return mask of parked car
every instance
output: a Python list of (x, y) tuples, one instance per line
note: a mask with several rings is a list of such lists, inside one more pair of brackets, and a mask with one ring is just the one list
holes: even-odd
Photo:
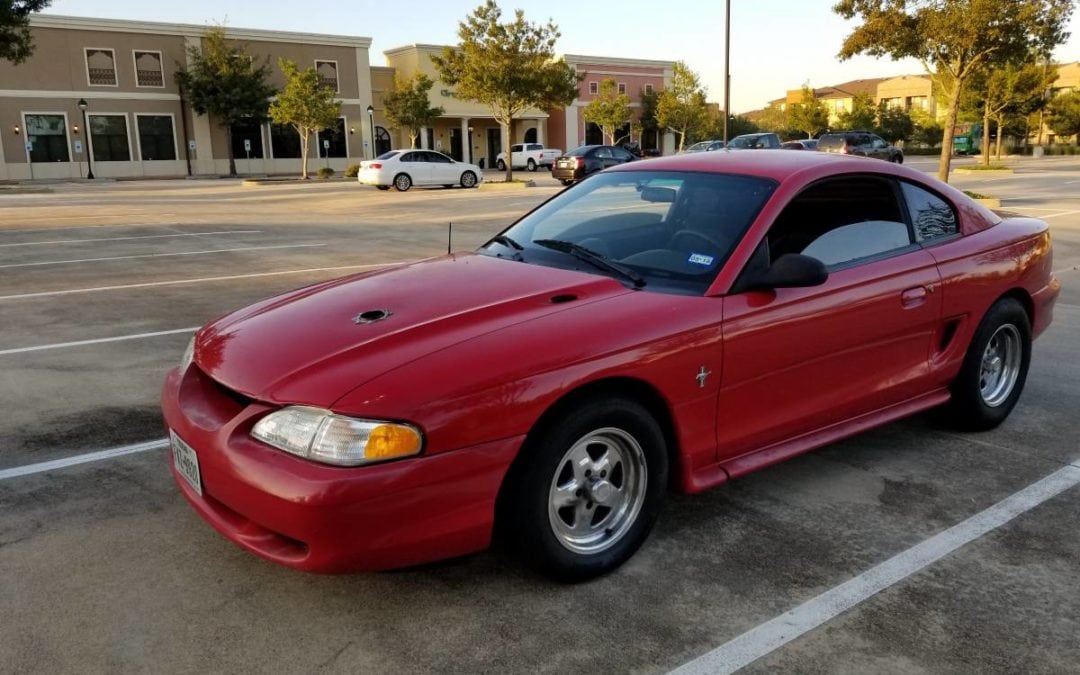
[(1022, 393), (1035, 339), (1049, 327), (1058, 292), (1047, 225), (1038, 219), (996, 215), (952, 187), (911, 168), (803, 152), (717, 152), (633, 162), (604, 171), (553, 197), (470, 254), (458, 253), (310, 285), (234, 312), (199, 329), (163, 385), (162, 406), (172, 445), (173, 475), (184, 497), (214, 528), (243, 548), (277, 563), (318, 573), (391, 568), (475, 552), (499, 537), (531, 564), (558, 579), (581, 580), (609, 571), (630, 557), (648, 536), (669, 487), (693, 494), (818, 447), (936, 406), (949, 406), (948, 420), (967, 429), (987, 430), (1006, 420)]
[(483, 179), (483, 171), (476, 165), (457, 161), (441, 153), (429, 150), (415, 149), (390, 150), (375, 159), (361, 162), (358, 174), (358, 183), (366, 185), (373, 185), (382, 190), (389, 190), (391, 186), (402, 192), (409, 190), (413, 186), (441, 186), (449, 188), (458, 185), (467, 188), (477, 187)]
[[(562, 153), (561, 149), (545, 148), (542, 144), (529, 143), (511, 145), (511, 154), (514, 169), (525, 168), (531, 171), (536, 171), (538, 167), (550, 167), (553, 163)], [(506, 170), (506, 152), (500, 152), (497, 156), (496, 161), (497, 169)]]
[(631, 141), (621, 144), (621, 147), (635, 157), (640, 158), (645, 157), (645, 152), (637, 141)]
[(866, 131), (845, 131), (841, 132), (830, 132), (822, 135), (818, 140), (818, 150), (824, 152), (869, 157), (897, 163), (903, 163), (904, 159), (902, 150), (889, 144), (879, 136)]
[(684, 150), (683, 153), (690, 153), (719, 150), (725, 147), (724, 141), (720, 140), (708, 140), (695, 143)]
[(602, 145), (585, 145), (570, 151), (557, 159), (552, 169), (552, 176), (561, 181), (563, 185), (568, 185), (598, 171), (627, 162), (633, 161), (636, 157), (621, 147)]
[(778, 149), (782, 146), (779, 136), (774, 133), (753, 133), (737, 136), (728, 143), (727, 148), (731, 150), (762, 149)]
[(783, 149), (806, 150), (816, 150), (819, 142), (815, 139), (801, 139), (799, 140), (795, 140), (782, 143), (781, 148)]

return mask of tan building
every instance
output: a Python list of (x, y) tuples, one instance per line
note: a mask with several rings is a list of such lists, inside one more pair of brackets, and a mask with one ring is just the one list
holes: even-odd
[[(209, 116), (194, 115), (182, 100), (175, 78), (176, 64), (185, 63), (188, 46), (198, 46), (207, 26), (37, 15), (30, 20), (36, 47), (33, 57), (18, 66), (0, 60), (0, 181), (39, 178), (65, 179), (87, 176), (89, 157), (96, 177), (178, 176), (227, 173), (228, 144), (226, 131)], [(371, 153), (371, 128), (367, 111), (373, 100), (368, 51), (370, 38), (227, 28), (228, 38), (244, 43), (256, 59), (269, 58), (275, 87), (284, 85), (277, 63), (279, 56), (294, 60), (303, 67), (314, 65), (325, 82), (337, 88), (343, 105), (338, 125), (320, 134), (315, 166), (326, 164), (340, 171)], [(299, 139), (294, 130), (267, 124), (235, 125), (232, 144), (239, 172), (268, 174), (299, 171)]]
[[(1058, 76), (1052, 85), (1051, 92), (1051, 97), (1080, 91), (1080, 62), (1058, 65)], [(1068, 142), (1068, 138), (1060, 138), (1045, 123), (1040, 133), (1036, 134), (1030, 141), (1037, 143), (1046, 142), (1049, 146), (1063, 141)], [(1073, 142), (1080, 142), (1080, 135), (1072, 137)]]

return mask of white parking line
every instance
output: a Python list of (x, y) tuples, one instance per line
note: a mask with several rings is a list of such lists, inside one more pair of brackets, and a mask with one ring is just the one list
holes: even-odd
[(169, 444), (168, 438), (150, 441), (103, 450), (60, 459), (5, 469), (0, 469), (0, 481), (69, 467), (142, 452), (167, 448)]
[(1080, 483), (1080, 464), (1072, 463), (962, 522), (916, 545), (836, 587), (771, 620), (759, 625), (717, 648), (675, 669), (672, 673), (680, 675), (730, 674), (748, 665), (839, 615), (1035, 507)]
[(76, 341), (0, 350), (0, 356), (56, 349), (69, 348), (90, 345), (150, 338), (169, 335), (194, 332), (199, 327), (189, 327), (187, 328), (170, 330), (101, 338)]
[(1071, 211), (1066, 211), (1040, 216), (1041, 219), (1054, 218), (1062, 216), (1075, 214), (1080, 213), (1080, 210), (1069, 210)]
[(260, 250), (285, 249), (317, 247), (325, 247), (326, 243), (316, 244), (277, 245), (267, 246), (242, 247), (222, 249), (182, 252), (133, 255), (51, 261), (45, 261), (25, 263), (13, 263), (0, 265), (0, 269), (19, 268), (66, 264), (122, 260), (197, 255)]
[(146, 239), (189, 237), (259, 233), (262, 230), (232, 230), (230, 231), (198, 232), (194, 233), (131, 236), (123, 237), (113, 237), (81, 239), (51, 240), (0, 244), (0, 248), (5, 248), (38, 245), (65, 244), (75, 244), (118, 241)]
[(350, 270), (387, 267), (408, 264), (415, 261), (400, 261), (374, 264), (365, 264), (303, 269), (200, 278), (93, 287), (29, 293), (0, 296), (0, 301), (29, 299), (44, 297), (130, 289), (224, 281), (240, 279), (299, 274), (327, 271)]

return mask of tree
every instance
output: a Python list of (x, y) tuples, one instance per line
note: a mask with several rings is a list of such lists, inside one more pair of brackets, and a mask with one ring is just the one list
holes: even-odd
[(29, 17), (31, 13), (39, 12), (49, 5), (52, 0), (0, 0), (0, 59), (8, 60), (14, 64), (20, 64), (32, 55), (34, 47), (32, 36), (29, 29)]
[(878, 116), (878, 110), (873, 97), (865, 93), (855, 94), (852, 100), (852, 110), (838, 113), (838, 123), (841, 128), (851, 130), (868, 130), (874, 127)]
[(982, 141), (982, 163), (988, 166), (990, 162), (990, 125), (992, 120), (997, 123), (997, 155), (1000, 157), (1005, 117), (1013, 112), (1033, 111), (1042, 100), (1044, 91), (1052, 84), (1044, 80), (1044, 70), (1037, 61), (1037, 56), (1033, 54), (1031, 59), (1018, 63), (1006, 63), (999, 67), (984, 67), (974, 74), (971, 81), (971, 97), (975, 102), (981, 116), (983, 128)]
[(422, 128), (431, 126), (444, 111), (442, 107), (431, 107), (429, 92), (435, 82), (430, 77), (418, 71), (412, 78), (408, 79), (395, 75), (395, 89), (383, 99), (385, 114), (392, 128), (409, 130), (411, 147), (416, 148), (419, 135)]
[(605, 138), (612, 145), (617, 145), (615, 135), (619, 129), (631, 121), (630, 99), (628, 95), (618, 92), (617, 84), (614, 79), (608, 78), (599, 82), (598, 95), (581, 111), (584, 121), (598, 124)]
[(910, 140), (915, 132), (915, 123), (910, 113), (900, 108), (890, 107), (883, 101), (877, 108), (877, 122), (874, 126), (875, 131), (884, 139), (893, 143)]
[(1049, 102), (1047, 121), (1048, 126), (1060, 137), (1069, 137), (1080, 133), (1080, 92), (1073, 92), (1059, 95)]
[[(579, 76), (563, 61), (556, 59), (554, 47), (560, 34), (556, 25), (550, 21), (543, 25), (526, 22), (523, 10), (515, 10), (515, 20), (500, 24), (502, 12), (494, 0), (487, 0), (485, 4), (477, 8), (458, 25), (459, 45), (444, 48), (442, 56), (433, 56), (432, 60), (441, 79), (447, 84), (454, 87), (457, 98), (480, 102), (490, 108), (493, 116), (502, 126), (508, 143), (512, 140), (512, 122), (520, 113), (530, 108), (547, 109), (568, 106), (578, 95)], [(511, 181), (513, 164), (510, 147), (506, 147), (506, 179)]]
[(829, 122), (828, 112), (823, 102), (817, 99), (812, 89), (804, 84), (800, 102), (789, 104), (787, 110), (787, 128), (798, 131), (806, 134), (807, 138), (812, 138), (817, 133), (828, 128)]
[[(756, 133), (762, 130), (758, 124), (744, 115), (731, 115), (729, 118), (729, 134), (730, 138), (745, 134)], [(722, 127), (720, 130), (722, 135)]]
[(670, 85), (660, 92), (657, 103), (657, 120), (660, 126), (679, 134), (678, 150), (682, 151), (688, 135), (692, 135), (708, 122), (708, 110), (705, 94), (697, 74), (681, 61), (677, 61), (673, 67), (673, 73)]
[(757, 118), (756, 123), (763, 130), (783, 134), (787, 129), (787, 115), (785, 111), (781, 109), (779, 105), (775, 103), (771, 103), (763, 110)]
[(1067, 37), (1065, 27), (1073, 10), (1073, 0), (839, 0), (833, 9), (845, 19), (859, 18), (862, 22), (844, 40), (839, 55), (842, 60), (863, 53), (878, 57), (887, 56), (897, 59), (912, 57), (922, 60), (927, 71), (946, 73), (951, 81), (946, 94), (947, 111), (938, 176), (942, 180), (948, 180), (953, 133), (957, 120), (957, 111), (964, 86), (975, 71), (988, 61), (1004, 62), (1035, 49), (1047, 54)]
[(216, 27), (209, 30), (202, 39), (202, 48), (191, 46), (188, 50), (188, 66), (176, 72), (176, 79), (197, 114), (211, 114), (226, 132), (229, 162), (229, 175), (236, 176), (231, 127), (239, 122), (262, 123), (266, 121), (270, 100), (277, 92), (266, 80), (269, 74), (267, 60), (258, 65), (243, 46), (228, 43), (223, 27)]
[(308, 155), (310, 136), (335, 124), (340, 115), (341, 103), (337, 98), (334, 88), (320, 84), (317, 72), (313, 66), (301, 71), (293, 60), (279, 59), (279, 66), (286, 80), (285, 88), (269, 106), (269, 116), (274, 123), (292, 126), (300, 136), (302, 160), (301, 178), (307, 180)]

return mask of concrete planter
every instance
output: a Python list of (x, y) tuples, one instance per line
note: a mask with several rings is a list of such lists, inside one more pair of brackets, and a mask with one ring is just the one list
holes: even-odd
[(480, 184), (480, 189), (491, 190), (512, 190), (536, 187), (536, 183), (531, 180), (520, 182), (517, 181), (508, 183), (506, 182), (490, 182), (486, 181)]
[(973, 200), (982, 205), (992, 209), (997, 209), (1001, 207), (1001, 200), (998, 198), (978, 198)]
[(991, 176), (1010, 175), (1014, 173), (1013, 169), (1009, 168), (991, 169), (981, 169), (969, 167), (957, 167), (952, 169), (953, 172), (968, 175), (975, 175), (984, 174)]

